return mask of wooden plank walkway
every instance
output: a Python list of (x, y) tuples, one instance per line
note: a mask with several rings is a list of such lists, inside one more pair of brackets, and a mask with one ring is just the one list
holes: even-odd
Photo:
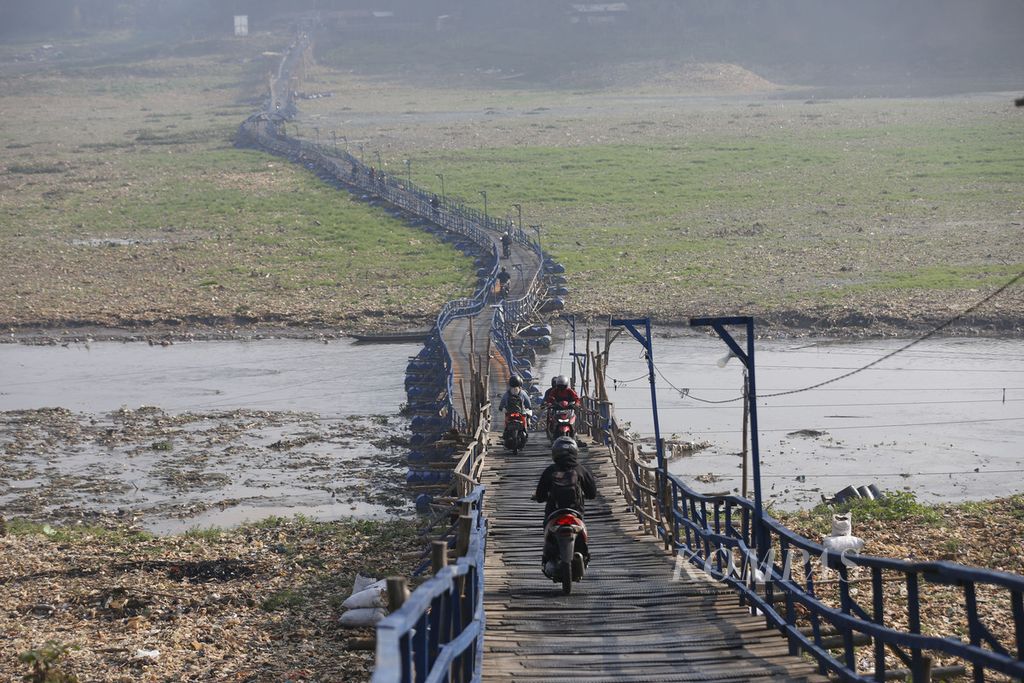
[(543, 506), (530, 500), (542, 470), (551, 462), (544, 433), (532, 433), (527, 450), (514, 457), (500, 446), (500, 434), (493, 433), (483, 482), (487, 487), (485, 506), (490, 526), (485, 574), (486, 630), (482, 680), (531, 682), (568, 680), (592, 683), (643, 681), (828, 681), (808, 659), (789, 655), (784, 638), (737, 604), (736, 594), (689, 566), (673, 581), (675, 562), (656, 539), (642, 533), (620, 497), (607, 448), (592, 444), (580, 454), (598, 480), (599, 498), (586, 506), (592, 560), (587, 575), (567, 596), (540, 572)]
[[(453, 366), (453, 404), (457, 412), (465, 418), (460, 390), (460, 381), (468, 402), (471, 383), (469, 361), (471, 350), (479, 355), (486, 353), (494, 309), (487, 305), (479, 315), (472, 318), (458, 318), (451, 321), (443, 331), (443, 340), (449, 351)], [(531, 275), (537, 270), (539, 259), (535, 252), (518, 244), (513, 244), (510, 259), (500, 259), (499, 265), (504, 266), (513, 276), (509, 288), (509, 299), (515, 299), (525, 295), (529, 282), (527, 274)], [(491, 393), (496, 397), (495, 408), (505, 390), (509, 371), (500, 354), (492, 352), (490, 359), (491, 367)], [(474, 349), (470, 349), (469, 334), (470, 325), (473, 329)], [(499, 235), (494, 234), (494, 242), (500, 250)]]

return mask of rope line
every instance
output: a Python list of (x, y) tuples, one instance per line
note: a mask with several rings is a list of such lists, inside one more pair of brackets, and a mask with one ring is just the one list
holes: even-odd
[[(1011, 422), (1024, 420), (1024, 416), (1020, 417), (998, 418), (985, 418), (973, 420), (948, 421), (938, 421), (907, 423), (826, 426), (815, 428), (819, 431), (828, 432), (855, 429), (869, 429), (953, 425)], [(731, 434), (739, 431), (735, 429), (725, 430), (706, 430), (690, 429), (685, 431), (692, 434)], [(804, 428), (790, 428), (757, 429), (759, 433), (790, 433), (799, 431)], [(645, 436), (654, 436), (649, 433)]]
[[(915, 401), (897, 402), (863, 403), (800, 404), (786, 405), (762, 406), (771, 409), (799, 409), (818, 408), (863, 407), (867, 408), (878, 407), (906, 406), (943, 405), (955, 405), (989, 403), (996, 403), (1000, 404), (1024, 402), (1024, 399), (1009, 398), (1005, 400), (999, 399), (982, 399), (935, 401)], [(713, 407), (705, 408), (694, 406), (668, 406), (659, 408), (659, 412), (679, 410), (685, 411), (704, 410), (717, 410), (721, 407)], [(616, 408), (617, 413), (634, 411), (651, 412), (648, 407), (628, 407), (626, 408)]]
[[(808, 479), (825, 478), (857, 478), (890, 477), (933, 476), (941, 476), (987, 474), (1024, 473), (1024, 469), (978, 470), (927, 472), (898, 472), (880, 473), (876, 472), (860, 473), (833, 473), (811, 474), (807, 473), (795, 474), (762, 474), (761, 479), (786, 479), (802, 476)], [(730, 473), (729, 475), (716, 475), (725, 478), (735, 476)]]
[[(1024, 272), (1021, 272), (983, 298), (951, 318), (938, 325), (923, 335), (867, 364), (843, 374), (815, 384), (796, 389), (759, 395), (758, 399), (774, 398), (813, 390), (847, 378), (869, 369), (933, 337), (940, 332), (986, 304), (1020, 281), (1024, 276)], [(703, 403), (716, 404), (731, 403), (742, 399), (743, 395), (724, 400), (709, 400), (691, 395), (688, 390), (681, 390), (673, 385), (666, 379), (670, 386), (679, 391), (681, 395)]]

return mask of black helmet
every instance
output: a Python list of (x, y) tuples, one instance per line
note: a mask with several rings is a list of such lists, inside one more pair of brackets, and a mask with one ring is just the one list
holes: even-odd
[(560, 376), (555, 377), (553, 381), (553, 386), (569, 387), (569, 378), (563, 375), (558, 375)]
[(552, 443), (552, 457), (555, 462), (562, 460), (567, 456), (571, 456), (574, 459), (578, 457), (579, 451), (577, 443), (572, 437), (566, 436), (561, 436)]
[(510, 388), (519, 387), (523, 387), (522, 380), (516, 375), (512, 375), (509, 380), (508, 384)]

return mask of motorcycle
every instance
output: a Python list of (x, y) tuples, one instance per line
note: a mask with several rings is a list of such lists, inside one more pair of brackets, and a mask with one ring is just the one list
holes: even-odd
[(503, 434), (503, 444), (506, 449), (512, 451), (515, 456), (519, 450), (524, 448), (528, 438), (528, 429), (527, 424), (528, 416), (532, 414), (528, 409), (521, 412), (517, 411), (510, 411), (506, 413)]
[(509, 259), (511, 255), (511, 241), (507, 242), (503, 241), (502, 244), (502, 254), (504, 259)]
[(499, 280), (495, 285), (493, 292), (496, 300), (503, 300), (507, 298), (509, 294), (510, 285), (508, 280), (504, 281), (505, 282)]
[(553, 406), (548, 409), (547, 436), (552, 443), (560, 437), (567, 436), (575, 438), (576, 433), (575, 428), (576, 414), (573, 406), (567, 401), (561, 401), (557, 406)]
[(563, 594), (571, 594), (572, 583), (582, 581), (586, 568), (586, 560), (583, 552), (586, 548), (587, 530), (581, 513), (571, 508), (562, 508), (551, 513), (545, 526), (545, 557), (552, 558), (545, 563), (544, 572), (554, 583), (561, 583)]

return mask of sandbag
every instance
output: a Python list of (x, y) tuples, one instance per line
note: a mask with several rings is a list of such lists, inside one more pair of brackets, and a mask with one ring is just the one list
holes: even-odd
[(363, 590), (353, 594), (343, 602), (342, 607), (345, 609), (353, 609), (387, 607), (388, 603), (386, 581), (382, 580), (369, 586)]
[(352, 609), (344, 613), (339, 620), (339, 624), (344, 627), (365, 627), (374, 626), (387, 615), (386, 609), (378, 608), (362, 608), (360, 609)]
[(352, 594), (358, 593), (367, 588), (371, 585), (378, 582), (380, 580), (370, 577), (364, 576), (360, 574), (357, 574), (354, 580)]

